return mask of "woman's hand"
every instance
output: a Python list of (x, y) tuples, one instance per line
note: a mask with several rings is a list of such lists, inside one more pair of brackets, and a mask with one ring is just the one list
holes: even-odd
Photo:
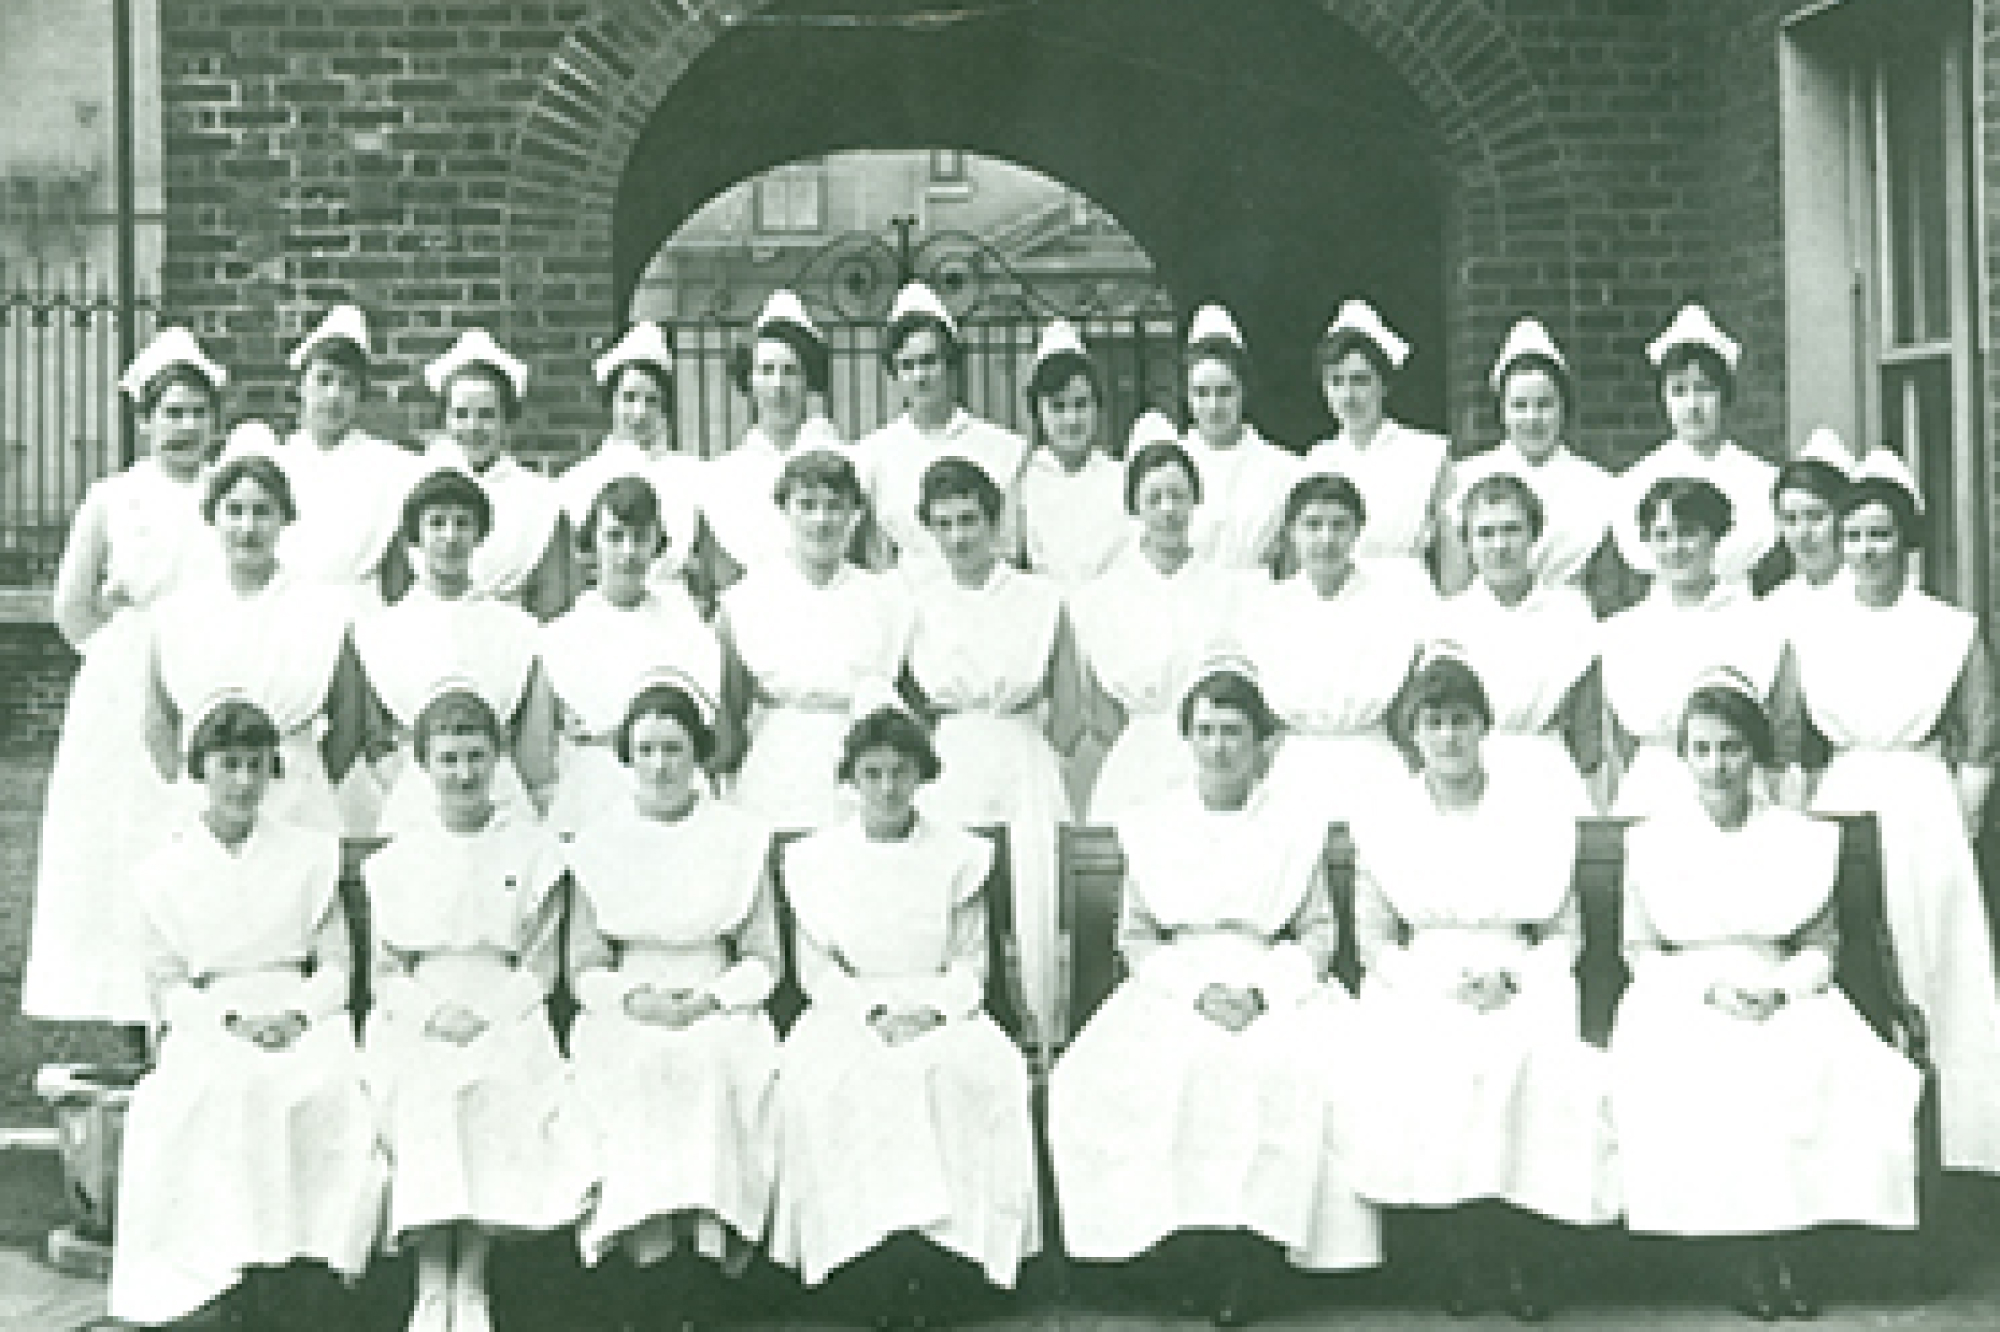
[(685, 989), (664, 990), (648, 985), (629, 991), (622, 1002), (625, 1012), (637, 1021), (676, 1030), (685, 1029), (701, 1019), (721, 1011), (721, 1005), (707, 992)]
[(303, 1034), (309, 1025), (305, 1015), (295, 1011), (265, 1016), (231, 1015), (225, 1019), (225, 1028), (233, 1034), (268, 1052), (282, 1052), (289, 1049)]
[(1196, 1011), (1233, 1034), (1240, 1032), (1266, 1010), (1261, 994), (1253, 987), (1235, 987), (1213, 982), (1202, 990), (1195, 1003)]
[(460, 1004), (445, 1004), (433, 1013), (424, 1026), (424, 1035), (460, 1046), (466, 1046), (482, 1034), (490, 1024), (478, 1014)]
[(1518, 983), (1512, 974), (1501, 969), (1488, 972), (1464, 972), (1455, 993), (1457, 1000), (1483, 1014), (1491, 1013), (1507, 1005), (1519, 990)]
[(1711, 985), (1705, 993), (1705, 1002), (1730, 1016), (1743, 1020), (1761, 1022), (1775, 1014), (1786, 1002), (1785, 991), (1775, 988), (1758, 988), (1742, 987), (1719, 982)]
[(942, 1026), (945, 1020), (943, 1014), (934, 1008), (922, 1007), (895, 1009), (880, 1005), (868, 1015), (868, 1024), (888, 1046), (897, 1047), (908, 1043)]

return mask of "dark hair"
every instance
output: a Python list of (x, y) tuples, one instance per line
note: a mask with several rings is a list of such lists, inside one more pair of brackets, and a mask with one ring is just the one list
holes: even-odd
[(1466, 489), (1459, 506), (1461, 529), (1469, 535), (1472, 509), (1476, 506), (1511, 504), (1519, 508), (1525, 516), (1532, 541), (1540, 538), (1546, 526), (1545, 506), (1530, 484), (1523, 478), (1511, 472), (1497, 472), (1478, 479)]
[(934, 507), (945, 500), (968, 497), (974, 499), (989, 523), (998, 523), (1005, 503), (1003, 492), (981, 466), (964, 458), (944, 457), (930, 463), (922, 474), (917, 509), (918, 520), (928, 527)]
[(1185, 347), (1182, 354), (1182, 364), (1184, 396), (1187, 381), (1191, 379), (1192, 371), (1201, 363), (1211, 360), (1221, 361), (1229, 368), (1237, 381), (1243, 399), (1247, 402), (1251, 395), (1253, 380), (1252, 364), (1246, 349), (1226, 337), (1210, 336), (1199, 339)]
[(431, 699), (418, 714), (412, 726), (412, 745), (417, 760), (420, 764), (428, 762), (430, 744), (435, 738), (480, 735), (486, 736), (498, 750), (504, 744), (502, 723), (491, 706), (478, 694), (467, 688), (451, 688)]
[(204, 778), (205, 761), (209, 755), (222, 750), (247, 749), (270, 751), (273, 763), (272, 772), (275, 777), (279, 771), (276, 751), (280, 742), (280, 735), (273, 721), (263, 709), (246, 699), (230, 698), (218, 703), (199, 720), (186, 742), (186, 768), (190, 778)]
[(678, 723), (687, 735), (697, 762), (706, 764), (715, 752), (716, 738), (713, 728), (704, 718), (701, 710), (687, 691), (675, 684), (650, 684), (633, 698), (613, 733), (613, 747), (620, 764), (631, 764), (631, 732), (638, 722), (650, 718), (665, 718)]
[(1725, 405), (1733, 401), (1735, 393), (1735, 376), (1722, 356), (1715, 350), (1703, 344), (1690, 342), (1676, 344), (1664, 353), (1657, 368), (1656, 383), (1663, 392), (1667, 379), (1692, 365), (1699, 367), (1705, 377), (1715, 384)]
[(1730, 531), (1733, 523), (1733, 506), (1727, 495), (1711, 482), (1701, 478), (1667, 477), (1654, 482), (1639, 503), (1636, 517), (1643, 536), (1663, 509), (1676, 520), (1704, 528), (1718, 540)]
[(326, 361), (355, 376), (364, 393), (370, 384), (369, 360), (366, 350), (352, 339), (345, 337), (329, 337), (314, 344), (302, 360), (294, 379), (295, 385), (316, 362)]
[(1287, 530), (1309, 505), (1321, 503), (1336, 503), (1348, 509), (1359, 527), (1366, 524), (1366, 506), (1356, 484), (1344, 474), (1328, 472), (1314, 472), (1303, 477), (1292, 486), (1287, 496), (1281, 525)]
[(920, 331), (928, 329), (937, 333), (945, 366), (950, 371), (957, 371), (963, 363), (965, 353), (964, 348), (948, 324), (933, 313), (915, 311), (900, 316), (889, 325), (884, 338), (882, 353), (883, 364), (892, 376), (895, 372), (895, 359), (906, 341)]
[(1501, 369), (1495, 397), (1498, 407), (1503, 410), (1509, 382), (1516, 374), (1531, 371), (1545, 374), (1555, 386), (1562, 407), (1563, 421), (1566, 426), (1574, 419), (1576, 406), (1574, 378), (1566, 365), (1545, 353), (1528, 351), (1511, 358)]
[(1184, 446), (1175, 441), (1156, 441), (1143, 446), (1128, 459), (1125, 471), (1125, 504), (1128, 514), (1136, 517), (1138, 510), (1138, 491), (1145, 478), (1152, 472), (1168, 466), (1179, 467), (1189, 480), (1194, 502), (1200, 504), (1202, 497), (1202, 485), (1199, 471)]
[(1888, 509), (1905, 551), (1923, 547), (1926, 534), (1924, 517), (1918, 506), (1917, 498), (1903, 485), (1886, 477), (1868, 476), (1856, 480), (1846, 490), (1836, 508), (1837, 516), (1843, 523), (1853, 512), (1869, 504), (1881, 504)]
[(458, 380), (470, 376), (479, 376), (495, 386), (500, 396), (503, 418), (508, 424), (520, 419), (522, 404), (509, 377), (498, 367), (484, 361), (473, 361), (454, 369), (441, 386), (440, 398), (448, 414), (451, 389)]
[(1223, 668), (1210, 671), (1194, 683), (1183, 696), (1178, 707), (1178, 728), (1183, 739), (1191, 737), (1195, 705), (1203, 700), (1218, 708), (1227, 708), (1243, 714), (1250, 722), (1254, 736), (1260, 741), (1268, 739), (1281, 729), (1282, 722), (1265, 699), (1258, 685), (1244, 674), (1232, 669)]
[[(1041, 401), (1052, 397), (1068, 387), (1073, 380), (1080, 377), (1086, 380), (1092, 391), (1094, 401), (1101, 405), (1105, 402), (1105, 389), (1102, 374), (1090, 356), (1064, 349), (1053, 354), (1036, 364), (1028, 379), (1025, 394), (1033, 414)], [(1040, 425), (1036, 413), (1036, 426)]]
[(144, 421), (153, 415), (166, 391), (177, 384), (190, 387), (205, 395), (211, 416), (219, 415), (221, 403), (221, 388), (194, 364), (179, 360), (164, 367), (147, 380), (136, 397), (135, 408), (139, 418)]
[(803, 488), (822, 488), (832, 490), (858, 509), (865, 503), (865, 495), (852, 460), (831, 449), (813, 448), (792, 454), (787, 460), (774, 486), (774, 501), (781, 508), (785, 507), (792, 493)]
[(1688, 720), (1695, 716), (1707, 716), (1723, 721), (1745, 739), (1755, 763), (1767, 766), (1773, 762), (1775, 752), (1772, 723), (1765, 709), (1754, 699), (1733, 688), (1721, 686), (1702, 686), (1692, 691), (1683, 707), (1676, 731), (1676, 752), (1685, 758)]
[(1316, 376), (1323, 377), (1327, 369), (1343, 360), (1350, 353), (1358, 351), (1369, 361), (1386, 390), (1394, 381), (1397, 371), (1387, 352), (1371, 337), (1357, 329), (1343, 328), (1330, 332), (1321, 338), (1314, 348), (1313, 363)]
[(667, 539), (663, 530), (658, 495), (652, 484), (640, 475), (617, 476), (601, 486), (591, 502), (576, 540), (578, 549), (587, 556), (596, 554), (596, 529), (606, 513), (625, 526), (642, 526), (651, 522), (659, 532), (662, 545)]
[(480, 540), (490, 534), (493, 518), (491, 501), (483, 487), (471, 477), (456, 468), (444, 467), (430, 472), (412, 487), (403, 504), (399, 530), (403, 540), (410, 545), (418, 544), (421, 516), (426, 509), (451, 505), (470, 509), (475, 515)]
[(1392, 730), (1414, 759), (1418, 757), (1414, 745), (1415, 726), (1419, 713), (1426, 708), (1466, 707), (1478, 716), (1484, 729), (1491, 730), (1493, 713), (1489, 697), (1479, 677), (1469, 664), (1453, 656), (1434, 656), (1417, 669), (1402, 687), (1394, 711)]
[(1781, 495), (1788, 491), (1803, 491), (1817, 497), (1837, 510), (1851, 484), (1849, 477), (1832, 465), (1815, 458), (1796, 458), (1783, 463), (1771, 488), (1772, 507), (1777, 507)]
[(872, 711), (851, 726), (844, 739), (836, 777), (844, 783), (853, 781), (855, 767), (864, 755), (876, 749), (888, 748), (912, 760), (917, 766), (920, 781), (929, 782), (938, 776), (942, 768), (928, 731), (911, 715), (897, 708), (885, 706)]
[(289, 479), (281, 466), (267, 454), (254, 452), (239, 455), (220, 464), (210, 476), (202, 497), (200, 513), (205, 523), (213, 525), (216, 510), (225, 494), (243, 480), (250, 480), (268, 493), (276, 504), (284, 521), (288, 523), (297, 520), (297, 509)]
[(651, 379), (659, 392), (662, 412), (670, 421), (674, 416), (676, 400), (672, 376), (665, 368), (653, 362), (635, 359), (619, 363), (600, 387), (600, 397), (604, 407), (608, 412), (614, 405), (623, 379), (628, 371), (638, 371)]
[(729, 379), (738, 392), (748, 398), (751, 392), (750, 378), (757, 343), (765, 340), (778, 342), (788, 347), (801, 365), (807, 389), (811, 392), (823, 394), (827, 392), (830, 378), (829, 355), (826, 345), (804, 327), (789, 319), (773, 319), (752, 330), (749, 338), (732, 348), (728, 368)]

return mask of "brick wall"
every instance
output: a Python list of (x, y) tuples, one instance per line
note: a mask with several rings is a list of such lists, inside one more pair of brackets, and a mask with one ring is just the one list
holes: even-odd
[(0, 624), (0, 727), (0, 757), (30, 759), (52, 753), (78, 658), (51, 626), (43, 624)]

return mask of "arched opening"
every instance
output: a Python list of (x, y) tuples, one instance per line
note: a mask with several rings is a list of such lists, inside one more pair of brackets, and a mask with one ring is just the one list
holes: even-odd
[(1153, 260), (1181, 315), (1202, 299), (1227, 301), (1245, 329), (1261, 378), (1251, 414), (1275, 437), (1301, 447), (1326, 429), (1326, 415), (1310, 373), (1309, 351), (1320, 327), (1343, 296), (1365, 294), (1420, 350), (1398, 388), (1397, 413), (1420, 423), (1445, 424), (1447, 238), (1445, 149), (1422, 102), (1378, 51), (1345, 22), (1298, 4), (1234, 6), (1225, 25), (1205, 0), (1081, 0), (918, 22), (893, 7), (843, 4), (839, 23), (806, 0), (784, 0), (723, 28), (657, 101), (624, 166), (612, 218), (613, 295), (622, 314), (659, 245), (707, 200), (743, 177), (787, 162), (846, 149), (938, 144), (1021, 162), (1076, 186), (1122, 222)]

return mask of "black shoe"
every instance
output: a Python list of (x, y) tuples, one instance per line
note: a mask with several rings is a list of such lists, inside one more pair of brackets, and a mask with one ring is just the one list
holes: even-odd
[(1224, 1280), (1215, 1298), (1211, 1315), (1213, 1325), (1220, 1328), (1237, 1328), (1247, 1326), (1252, 1320), (1247, 1284), (1240, 1274), (1233, 1274)]
[(1821, 1312), (1820, 1302), (1800, 1282), (1794, 1270), (1782, 1257), (1778, 1262), (1773, 1290), (1780, 1312), (1787, 1317), (1807, 1320), (1816, 1318)]
[(1487, 1312), (1496, 1307), (1493, 1292), (1470, 1261), (1460, 1258), (1447, 1265), (1447, 1280), (1449, 1284), (1443, 1304), (1444, 1311), (1452, 1318), (1465, 1318)]
[(1505, 1310), (1519, 1322), (1539, 1323), (1547, 1320), (1553, 1312), (1551, 1304), (1539, 1282), (1530, 1279), (1517, 1261), (1509, 1260), (1506, 1264), (1501, 1302)]
[(1773, 1264), (1769, 1258), (1761, 1255), (1747, 1261), (1742, 1270), (1738, 1294), (1733, 1306), (1746, 1316), (1761, 1322), (1776, 1322), (1783, 1314), (1776, 1286)]

